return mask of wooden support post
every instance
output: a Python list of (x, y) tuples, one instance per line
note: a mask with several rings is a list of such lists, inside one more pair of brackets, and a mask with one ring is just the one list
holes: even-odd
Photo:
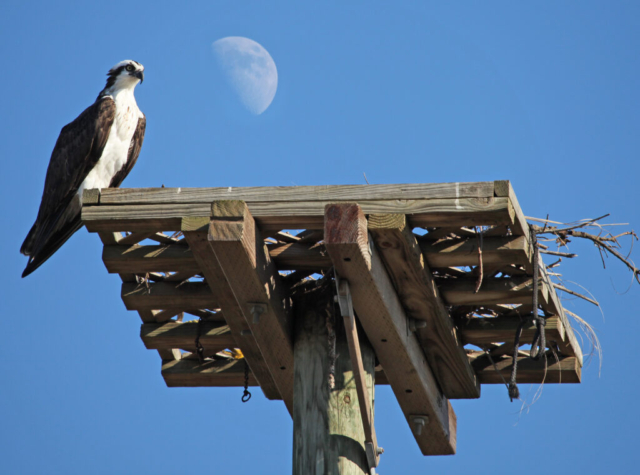
[[(243, 316), (245, 329), (250, 329), (251, 336), (258, 348), (276, 386), (289, 411), (293, 409), (293, 375), (292, 320), (289, 314), (288, 300), (275, 265), (271, 260), (258, 228), (245, 203), (232, 201), (214, 201), (211, 206), (211, 218), (204, 222), (183, 222), (183, 231), (195, 256), (200, 259), (200, 265), (212, 292), (221, 279), (228, 292), (227, 303)], [(208, 246), (196, 252), (185, 230), (192, 225), (201, 230), (203, 223), (208, 231)], [(226, 319), (228, 311), (222, 301), (221, 306)], [(209, 266), (209, 273), (203, 268), (203, 264)]]
[[(296, 318), (294, 352), (294, 400), (293, 475), (319, 474), (362, 475), (370, 473), (364, 444), (365, 436), (350, 354), (342, 318), (338, 317), (334, 307), (332, 281), (318, 287), (300, 290), (294, 302)], [(375, 355), (364, 335), (360, 341), (368, 402), (371, 407), (371, 419), (373, 422), (373, 404)]]
[[(442, 455), (455, 453), (456, 439), (456, 416), (448, 400), (443, 394), (415, 335), (410, 331), (408, 319), (375, 246), (370, 245), (367, 234), (367, 220), (357, 203), (327, 205), (325, 216), (325, 245), (339, 275), (349, 281), (355, 311), (372, 345), (423, 454), (428, 455)], [(418, 419), (426, 423), (422, 430), (415, 430)]]
[(405, 215), (393, 214), (389, 215), (369, 215), (368, 228), (371, 233), (400, 299), (407, 312), (408, 317), (423, 322), (424, 328), (416, 328), (415, 332), (431, 367), (445, 395), (450, 398), (480, 398), (480, 388), (476, 376), (460, 343), (453, 321), (445, 307), (433, 279), (431, 271), (423, 257), (418, 242), (407, 223)]
[[(245, 356), (253, 374), (257, 380), (265, 395), (269, 399), (281, 399), (280, 394), (268, 368), (262, 359), (262, 355), (253, 335), (249, 331), (242, 311), (229, 286), (223, 274), (219, 264), (208, 241), (209, 216), (202, 218), (184, 218), (182, 225), (182, 231), (215, 299), (223, 310), (225, 319), (237, 344)], [(200, 229), (204, 226), (205, 230)]]

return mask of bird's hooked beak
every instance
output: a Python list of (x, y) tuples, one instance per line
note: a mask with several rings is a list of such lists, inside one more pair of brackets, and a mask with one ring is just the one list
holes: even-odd
[(140, 79), (140, 83), (142, 83), (144, 79), (144, 72), (142, 71), (138, 71), (135, 73), (135, 77), (139, 79)]

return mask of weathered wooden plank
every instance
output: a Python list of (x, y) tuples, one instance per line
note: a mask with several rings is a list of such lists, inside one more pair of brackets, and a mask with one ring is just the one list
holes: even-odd
[(528, 224), (517, 199), (510, 181), (506, 180), (498, 180), (494, 182), (495, 197), (505, 197), (509, 199), (514, 211), (514, 221), (512, 227), (512, 231), (517, 235), (523, 235), (527, 237), (527, 241), (528, 243), (529, 228)]
[[(420, 247), (429, 266), (438, 268), (454, 266), (477, 266), (479, 261), (478, 252), (479, 243), (477, 238), (469, 239), (454, 239), (437, 242), (421, 241)], [(497, 265), (524, 264), (530, 260), (527, 242), (524, 236), (507, 236), (503, 237), (483, 237), (482, 242), (482, 257), (483, 265)]]
[[(214, 201), (211, 206), (211, 219), (208, 238), (210, 247), (218, 264), (240, 307), (262, 354), (264, 360), (289, 411), (293, 411), (293, 352), (292, 329), (293, 320), (290, 314), (290, 304), (276, 268), (267, 251), (259, 230), (245, 203), (240, 201)], [(257, 320), (253, 312), (259, 312)], [(222, 305), (223, 312), (227, 312)]]
[[(167, 361), (162, 361), (162, 366), (161, 373), (168, 387), (242, 387), (244, 383), (244, 377), (245, 365), (244, 360), (240, 359), (207, 360), (201, 365), (197, 359), (189, 359), (183, 358), (179, 360)], [(249, 386), (257, 386), (257, 381), (253, 374), (249, 371)]]
[(206, 188), (172, 188), (102, 189), (98, 200), (95, 196), (87, 197), (84, 204), (134, 204), (157, 203), (210, 203), (217, 200), (242, 200), (247, 202), (260, 201), (304, 201), (308, 200), (321, 201), (356, 201), (370, 199), (393, 200), (427, 199), (432, 198), (485, 198), (494, 196), (494, 182), (474, 182), (468, 183), (402, 184), (364, 185), (293, 186), (287, 187), (234, 187)]
[(369, 215), (368, 227), (402, 304), (409, 317), (426, 322), (426, 327), (417, 329), (416, 334), (433, 372), (445, 396), (449, 398), (477, 398), (481, 396), (475, 374), (462, 347), (459, 342), (453, 322), (441, 299), (428, 265), (424, 261), (418, 242), (408, 226), (405, 215)]
[[(375, 355), (370, 345), (364, 341), (361, 345), (365, 395), (364, 401), (359, 397), (355, 382), (355, 373), (343, 325), (335, 318), (333, 295), (330, 286), (324, 286), (296, 295), (294, 304), (296, 318), (294, 360), (293, 467), (293, 475), (324, 474), (353, 474), (363, 475), (369, 473), (365, 448), (366, 433), (360, 411), (366, 404), (373, 405)], [(327, 343), (329, 339), (328, 325), (334, 330), (336, 359), (331, 352)], [(330, 367), (335, 358), (334, 377), (331, 381)], [(372, 423), (374, 411), (369, 411)], [(316, 470), (320, 463), (325, 469)]]
[[(517, 383), (522, 384), (559, 383), (581, 383), (581, 365), (575, 357), (559, 355), (558, 361), (551, 352), (547, 352), (546, 357), (536, 361), (528, 357), (522, 356), (518, 358), (517, 375)], [(512, 366), (512, 358), (508, 356), (502, 357), (492, 357), (499, 371), (496, 371), (489, 358), (482, 352), (473, 352), (469, 356), (482, 384), (502, 384), (509, 380)]]
[[(549, 354), (547, 358), (546, 379), (545, 375), (544, 360), (535, 361), (526, 356), (521, 356), (518, 360), (518, 384), (540, 384), (544, 380), (544, 384), (573, 383), (579, 383), (581, 379), (581, 366), (577, 358), (559, 355), (560, 363), (557, 363), (553, 355)], [(166, 384), (170, 386), (235, 387), (241, 388), (244, 383), (244, 373), (237, 367), (232, 367), (230, 371), (215, 373), (207, 370), (206, 365), (203, 369), (197, 364), (197, 360), (187, 359), (180, 365), (173, 365), (170, 379), (174, 384)], [(473, 352), (468, 356), (473, 363), (478, 357), (484, 358), (473, 367), (481, 384), (502, 384), (509, 380), (511, 368), (511, 355), (493, 357), (494, 362), (500, 362), (498, 374), (483, 352)], [(378, 367), (375, 372), (375, 385), (390, 385), (384, 370)], [(253, 375), (250, 375), (250, 385), (255, 385)], [(202, 374), (197, 373), (202, 369), (206, 371)]]
[(130, 246), (110, 245), (103, 248), (102, 259), (109, 273), (135, 273), (158, 272), (180, 272), (196, 274), (200, 271), (191, 251), (186, 245), (170, 244), (171, 245), (136, 245)]
[(161, 283), (147, 284), (123, 283), (122, 287), (121, 296), (127, 310), (187, 309), (185, 308), (192, 308), (213, 309), (219, 307), (216, 302), (207, 284), (200, 282), (188, 282), (181, 285), (173, 283)]
[[(507, 224), (513, 223), (513, 209), (508, 198), (460, 198), (458, 199), (434, 199), (361, 201), (360, 205), (366, 214), (408, 214), (413, 227), (463, 226)], [(109, 205), (89, 206), (82, 208), (82, 221), (90, 232), (113, 231), (147, 231), (154, 230), (175, 231), (180, 230), (181, 218), (204, 216), (209, 214), (210, 205), (206, 203), (196, 203), (192, 204), (176, 203), (177, 204), (121, 205)], [(248, 204), (250, 212), (262, 229), (322, 229), (324, 208), (328, 201), (300, 201), (298, 202), (252, 202)]]
[[(512, 342), (520, 322), (519, 318), (494, 317), (496, 318), (472, 318), (460, 323), (459, 328), (461, 338), (464, 344), (472, 344), (477, 346), (481, 346), (498, 342)], [(555, 341), (560, 344), (565, 340), (565, 333), (564, 328), (558, 317), (549, 317), (545, 326), (546, 338), (549, 341)], [(536, 332), (536, 327), (532, 322), (523, 327), (521, 338), (521, 342), (526, 343), (531, 342)]]
[(169, 322), (160, 324), (146, 323), (141, 326), (140, 336), (147, 349), (168, 349), (177, 348), (194, 352), (196, 348), (195, 341), (199, 334), (199, 343), (207, 350), (214, 353), (228, 348), (233, 348), (237, 346), (228, 326), (222, 323), (205, 321), (200, 323), (196, 322)]
[[(475, 279), (460, 278), (456, 279), (441, 279), (437, 280), (438, 287), (446, 303), (450, 305), (479, 305), (502, 304), (526, 304), (531, 302), (532, 296), (532, 286), (533, 282), (531, 277), (491, 278), (484, 277), (480, 290), (476, 294), (475, 289), (477, 284)], [(539, 296), (540, 302), (545, 302), (548, 297), (548, 287), (541, 281), (539, 287)]]
[[(187, 218), (183, 224), (183, 233), (205, 278), (216, 300), (222, 308), (225, 319), (237, 344), (243, 353), (253, 373), (265, 395), (269, 399), (281, 399), (280, 393), (263, 358), (254, 336), (250, 332), (241, 308), (224, 276), (223, 272), (208, 242), (208, 231), (189, 231), (197, 228), (198, 217), (191, 220)], [(209, 222), (210, 218), (206, 217), (201, 221)]]
[(323, 244), (308, 244), (290, 243), (292, 244), (272, 245), (267, 246), (270, 257), (275, 263), (278, 269), (291, 270), (306, 270), (327, 269), (332, 266), (331, 260)]
[(366, 219), (358, 204), (334, 204), (327, 206), (325, 228), (325, 244), (338, 274), (349, 282), (355, 310), (380, 362), (385, 369), (389, 381), (407, 421), (412, 429), (416, 416), (427, 416), (429, 421), (420, 434), (413, 433), (423, 454), (454, 454), (456, 444), (456, 418), (448, 399), (443, 395), (415, 335), (408, 329), (408, 320), (375, 247), (369, 246)]

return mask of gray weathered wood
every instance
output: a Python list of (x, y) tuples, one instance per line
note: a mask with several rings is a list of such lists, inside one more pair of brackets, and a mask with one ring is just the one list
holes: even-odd
[(176, 322), (169, 322), (161, 324), (151, 324), (147, 323), (142, 325), (140, 336), (147, 349), (169, 349), (178, 348), (194, 352), (196, 348), (195, 341), (199, 334), (199, 342), (204, 348), (213, 352), (220, 351), (224, 349), (237, 347), (236, 343), (227, 325), (216, 322), (186, 322), (182, 323)]
[[(408, 214), (411, 225), (423, 227), (492, 225), (513, 223), (513, 210), (509, 198), (461, 198), (457, 199), (375, 200), (359, 202), (365, 214)], [(168, 204), (130, 205), (109, 205), (87, 206), (82, 209), (82, 221), (90, 232), (113, 231), (150, 231), (154, 230), (179, 231), (183, 217), (195, 217), (209, 215), (210, 203), (170, 203)], [(249, 210), (261, 229), (322, 229), (324, 208), (331, 201), (300, 201), (298, 202), (248, 202)]]
[[(262, 355), (253, 335), (248, 332), (249, 328), (241, 308), (224, 276), (223, 272), (208, 241), (208, 231), (188, 231), (199, 228), (186, 217), (183, 227), (183, 232), (186, 239), (213, 295), (223, 310), (224, 317), (238, 346), (242, 351), (252, 371), (265, 395), (269, 399), (283, 399), (268, 368), (263, 360)], [(203, 220), (208, 223), (211, 218), (207, 217)]]
[[(526, 356), (518, 357), (517, 382), (521, 384), (558, 383), (581, 383), (581, 365), (577, 359), (578, 358), (558, 355), (558, 361), (552, 353), (547, 352), (546, 357), (536, 361)], [(479, 375), (483, 384), (503, 384), (509, 380), (512, 366), (512, 356), (492, 357), (497, 367), (497, 373), (488, 357), (482, 352), (474, 352), (469, 355), (473, 365)]]
[[(293, 475), (300, 475), (363, 475), (369, 473), (364, 444), (365, 437), (352, 366), (345, 334), (339, 318), (334, 317), (332, 294), (329, 287), (325, 286), (307, 292), (295, 301), (296, 313), (296, 322), (294, 352), (295, 366), (294, 374), (293, 453)], [(375, 356), (371, 347), (364, 340), (361, 345), (363, 365), (365, 371), (368, 402), (373, 408), (374, 374)], [(335, 350), (337, 356), (333, 381), (330, 375), (331, 355), (329, 349), (330, 337), (327, 330), (328, 325), (332, 327), (336, 333)]]
[(494, 196), (494, 182), (472, 182), (467, 183), (401, 184), (369, 185), (337, 185), (274, 187), (233, 187), (211, 188), (147, 188), (129, 189), (125, 188), (96, 190), (90, 192), (100, 196), (87, 196), (83, 204), (137, 204), (160, 203), (208, 203), (219, 200), (242, 200), (247, 202), (260, 201), (303, 201), (307, 200), (324, 201), (333, 200), (337, 201), (380, 200), (400, 200), (442, 198), (486, 198)]
[[(242, 387), (244, 380), (244, 360), (232, 359), (216, 360), (218, 361), (207, 360), (201, 365), (197, 359), (183, 358), (179, 360), (163, 360), (162, 365), (161, 373), (165, 382), (168, 387)], [(257, 381), (250, 371), (249, 378), (249, 386), (257, 386)]]
[[(290, 412), (293, 407), (293, 361), (292, 322), (289, 301), (277, 270), (268, 253), (260, 232), (245, 203), (241, 201), (226, 200), (213, 202), (211, 206), (211, 216), (208, 239), (211, 248), (227, 282), (241, 309), (261, 352), (281, 395)], [(257, 322), (252, 309), (257, 303), (265, 307)]]
[[(474, 237), (467, 239), (453, 239), (436, 242), (422, 241), (420, 247), (430, 267), (471, 266), (478, 266), (478, 239)], [(482, 239), (482, 257), (484, 265), (496, 265), (525, 264), (529, 259), (529, 251), (526, 239), (522, 236), (505, 236), (503, 237), (486, 237)]]
[(417, 329), (416, 333), (430, 365), (445, 396), (452, 398), (476, 398), (480, 396), (479, 386), (474, 372), (458, 339), (455, 327), (434, 283), (431, 271), (424, 261), (416, 238), (409, 228), (404, 215), (369, 215), (368, 227), (408, 317), (426, 322), (426, 327)]
[[(513, 342), (517, 328), (520, 324), (520, 319), (514, 318), (497, 317), (495, 318), (472, 318), (460, 323), (459, 328), (462, 341), (466, 344), (472, 344), (478, 346), (499, 342)], [(549, 317), (545, 326), (546, 338), (549, 341), (563, 342), (565, 338), (564, 326), (560, 322), (558, 317)], [(536, 332), (536, 326), (531, 322), (523, 328), (521, 339), (522, 343), (531, 342)]]
[(347, 279), (350, 285), (355, 310), (380, 362), (384, 368), (392, 388), (409, 425), (413, 428), (413, 417), (417, 415), (428, 416), (430, 422), (420, 434), (413, 432), (423, 455), (455, 454), (456, 436), (456, 417), (447, 398), (443, 395), (416, 337), (408, 328), (408, 320), (375, 246), (369, 246), (366, 219), (358, 204), (336, 204), (327, 206), (325, 229), (325, 245), (340, 276)]
[(208, 286), (202, 282), (187, 282), (183, 284), (158, 282), (149, 284), (123, 283), (121, 293), (122, 300), (128, 310), (186, 309), (191, 308), (212, 309), (219, 308)]

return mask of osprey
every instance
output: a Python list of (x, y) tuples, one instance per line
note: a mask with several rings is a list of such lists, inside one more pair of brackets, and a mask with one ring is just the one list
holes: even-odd
[(92, 105), (85, 110), (72, 122), (63, 127), (52, 153), (46, 176), (42, 199), (37, 217), (20, 250), (22, 254), (29, 256), (29, 261), (21, 277), (29, 275), (57, 251), (81, 226), (81, 200), (83, 189), (118, 187), (131, 170), (139, 155), (145, 133), (146, 119), (138, 107), (134, 97), (134, 88), (144, 80), (144, 67), (136, 61), (124, 60), (110, 69), (106, 85)]

